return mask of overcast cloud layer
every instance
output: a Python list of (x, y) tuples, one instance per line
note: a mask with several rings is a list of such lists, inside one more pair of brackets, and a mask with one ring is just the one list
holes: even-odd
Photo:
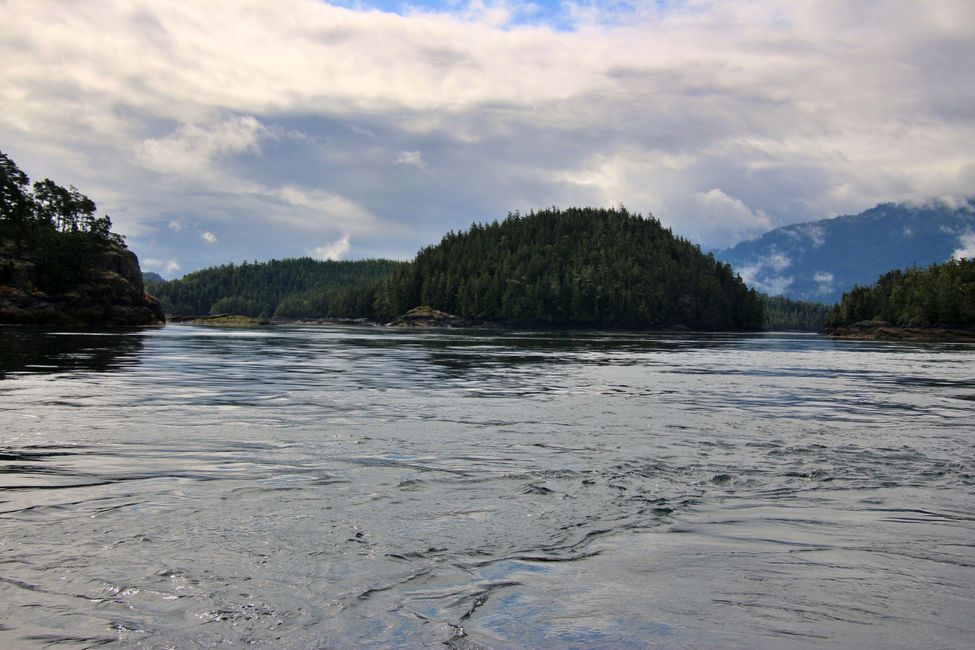
[(295, 256), (408, 258), (450, 229), (550, 205), (619, 205), (654, 216), (704, 247), (725, 247), (780, 225), (862, 210), (880, 202), (971, 195), (975, 186), (975, 14), (970, 0), (698, 2), (612, 3), (612, 11), (595, 4), (465, 4), (381, 6), (399, 13), (305, 0), (110, 1), (0, 0), (0, 147), (34, 178), (76, 185), (109, 213), (147, 268), (171, 276), (216, 263)]

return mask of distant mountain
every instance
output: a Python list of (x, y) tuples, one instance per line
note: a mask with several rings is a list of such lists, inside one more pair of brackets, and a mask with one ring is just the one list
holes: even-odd
[(148, 285), (149, 284), (159, 283), (165, 281), (163, 277), (157, 273), (149, 271), (143, 271), (142, 275), (144, 284)]
[(856, 285), (869, 286), (888, 271), (945, 262), (953, 257), (975, 257), (975, 199), (970, 198), (960, 205), (952, 205), (942, 201), (934, 201), (922, 206), (886, 203), (858, 214), (792, 225), (773, 230), (758, 238), (715, 253), (715, 257), (730, 264), (752, 288), (773, 295), (783, 295), (792, 299), (835, 303)]

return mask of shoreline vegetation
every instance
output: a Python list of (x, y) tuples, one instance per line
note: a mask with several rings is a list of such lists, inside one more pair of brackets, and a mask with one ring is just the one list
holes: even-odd
[[(149, 285), (171, 315), (196, 317), (230, 313), (261, 319), (337, 319), (391, 323), (403, 318), (402, 326), (425, 319), (409, 312), (421, 305), (457, 318), (456, 323), (516, 323), (520, 326), (634, 329), (680, 329), (710, 331), (758, 331), (764, 328), (765, 302), (727, 266), (662, 226), (657, 219), (629, 213), (624, 209), (554, 208), (525, 215), (513, 213), (502, 221), (472, 225), (466, 232), (449, 232), (439, 244), (422, 249), (411, 263), (376, 260), (353, 262), (321, 262), (307, 258), (218, 267), (192, 273), (180, 279)], [(451, 319), (441, 316), (433, 319), (442, 324)]]
[(840, 326), (824, 329), (821, 334), (841, 339), (856, 340), (919, 342), (968, 342), (975, 343), (975, 328), (915, 327), (907, 327), (897, 326), (885, 321), (861, 321), (850, 325)]
[(95, 203), (73, 187), (66, 189), (47, 179), (32, 183), (7, 155), (0, 152), (0, 324), (79, 326), (147, 326), (170, 322), (218, 327), (252, 327), (284, 322), (423, 328), (469, 327), (591, 330), (735, 332), (768, 331), (808, 331), (839, 338), (870, 340), (975, 340), (975, 259), (965, 259), (886, 273), (872, 287), (855, 287), (835, 306), (766, 295), (749, 288), (732, 268), (663, 226), (655, 217), (631, 213), (624, 208), (551, 208), (473, 225), (464, 232), (449, 231), (438, 244), (421, 249), (410, 263), (389, 260), (325, 261), (302, 258), (211, 267), (168, 282), (142, 270), (107, 216), (97, 217)]
[[(264, 319), (241, 315), (224, 314), (196, 317), (170, 317), (169, 323), (176, 325), (235, 328), (263, 327), (280, 325), (341, 326), (376, 328), (419, 329), (485, 329), (500, 330), (523, 329), (536, 330), (597, 331), (593, 327), (552, 326), (524, 323), (466, 320), (426, 306), (420, 306), (388, 322), (363, 318), (340, 318), (296, 319), (284, 318)], [(911, 327), (899, 327), (885, 321), (861, 321), (850, 325), (825, 328), (818, 335), (848, 340), (904, 342), (946, 342), (975, 343), (975, 328)], [(603, 328), (610, 331), (622, 331), (668, 333), (679, 333), (691, 331), (684, 328), (642, 330), (630, 328)], [(777, 330), (787, 332), (791, 330)]]
[(136, 255), (127, 248), (123, 238), (112, 230), (111, 220), (107, 215), (97, 217), (95, 203), (72, 186), (67, 189), (48, 179), (30, 184), (30, 179), (8, 156), (0, 151), (0, 320), (1, 324), (121, 327), (161, 325), (165, 320), (162, 304), (145, 292), (142, 273)]
[(905, 271), (896, 270), (883, 275), (872, 287), (857, 287), (844, 295), (842, 301), (830, 313), (821, 334), (839, 338), (865, 340), (920, 341), (975, 341), (975, 259), (969, 258), (932, 265), (926, 268), (912, 268)]

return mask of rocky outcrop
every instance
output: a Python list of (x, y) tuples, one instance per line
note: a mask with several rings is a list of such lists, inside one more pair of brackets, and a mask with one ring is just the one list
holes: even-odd
[(0, 324), (59, 325), (137, 326), (161, 324), (166, 321), (159, 301), (145, 293), (141, 272), (136, 255), (123, 247), (108, 244), (93, 258), (91, 263), (70, 287), (57, 293), (48, 293), (40, 289), (38, 265), (42, 263), (12, 241), (0, 241)]
[(412, 309), (387, 324), (392, 327), (413, 328), (454, 327), (471, 327), (475, 323), (427, 306), (421, 306)]
[(222, 327), (251, 327), (272, 325), (270, 320), (241, 315), (223, 314), (203, 316), (171, 316), (169, 322), (176, 324), (195, 325)]
[(944, 341), (975, 342), (975, 329), (965, 328), (937, 327), (907, 327), (893, 325), (885, 321), (862, 321), (848, 325), (827, 327), (821, 334), (838, 338), (854, 340), (900, 341), (911, 342)]

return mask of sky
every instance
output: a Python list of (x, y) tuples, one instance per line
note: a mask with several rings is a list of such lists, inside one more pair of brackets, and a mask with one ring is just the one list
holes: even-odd
[(618, 206), (657, 217), (674, 232), (708, 249), (727, 247), (782, 225), (861, 211), (881, 202), (958, 198), (975, 194), (975, 7), (970, 0), (805, 0), (729, 1), (681, 0), (590, 2), (320, 0), (0, 0), (0, 148), (32, 177), (76, 186), (108, 214), (146, 269), (171, 278), (210, 265), (303, 256), (322, 259), (409, 258), (450, 230), (550, 206)]

